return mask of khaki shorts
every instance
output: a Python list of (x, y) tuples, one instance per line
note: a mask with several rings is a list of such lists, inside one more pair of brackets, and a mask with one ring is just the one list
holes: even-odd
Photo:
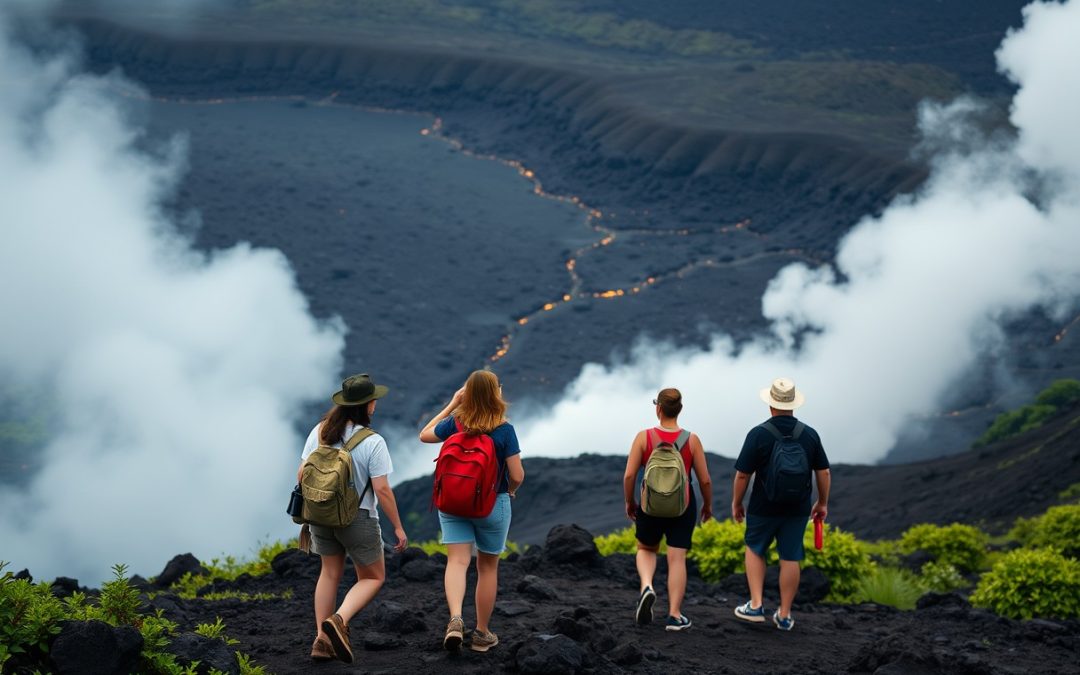
[(357, 516), (348, 526), (341, 528), (333, 528), (314, 525), (310, 526), (312, 538), (312, 551), (317, 554), (330, 556), (348, 554), (354, 564), (364, 566), (370, 565), (380, 560), (384, 554), (379, 519), (371, 517), (369, 510), (360, 509)]

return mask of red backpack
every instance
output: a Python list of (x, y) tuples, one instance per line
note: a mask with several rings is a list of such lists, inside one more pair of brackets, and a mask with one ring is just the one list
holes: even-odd
[(498, 461), (493, 439), (487, 434), (467, 434), (459, 421), (455, 420), (457, 431), (445, 440), (436, 459), (432, 499), (433, 506), (443, 513), (466, 518), (485, 518), (492, 512), (496, 500), (499, 478)]

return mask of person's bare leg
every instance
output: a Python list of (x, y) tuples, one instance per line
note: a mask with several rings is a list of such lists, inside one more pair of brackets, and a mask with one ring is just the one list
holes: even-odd
[(314, 595), (314, 607), (317, 636), (326, 639), (326, 635), (322, 630), (322, 622), (330, 617), (334, 612), (338, 586), (343, 576), (345, 561), (345, 554), (339, 555), (327, 555), (321, 556), (321, 569)]
[(638, 542), (638, 549), (636, 555), (636, 565), (640, 580), (640, 587), (639, 592), (644, 590), (647, 587), (652, 587), (657, 563), (657, 553), (658, 547), (648, 547), (640, 542)]
[(751, 607), (757, 608), (762, 606), (763, 587), (766, 569), (766, 562), (764, 558), (758, 555), (748, 547), (745, 550), (745, 562), (746, 574), (751, 600)]
[(373, 599), (385, 581), (385, 560), (381, 558), (376, 562), (366, 566), (354, 565), (357, 577), (357, 581), (348, 592), (337, 611), (339, 615), (346, 624)]
[(779, 613), (782, 618), (786, 618), (790, 616), (792, 604), (797, 592), (800, 578), (800, 563), (797, 561), (791, 561), (781, 560), (779, 580), (781, 600)]
[(444, 578), (445, 593), (451, 618), (462, 615), (462, 610), (466, 587), (466, 573), (472, 557), (472, 544), (468, 543), (448, 544), (448, 558)]
[(485, 633), (489, 632), (489, 623), (495, 604), (497, 591), (499, 555), (477, 552), (477, 585), (475, 593), (476, 617), (476, 630)]
[(667, 583), (669, 599), (669, 615), (677, 618), (681, 616), (681, 604), (685, 596), (687, 580), (686, 560), (687, 554), (687, 549), (673, 547), (669, 545), (667, 549), (668, 576)]

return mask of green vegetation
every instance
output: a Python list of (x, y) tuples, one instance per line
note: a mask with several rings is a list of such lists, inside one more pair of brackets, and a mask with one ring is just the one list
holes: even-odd
[(216, 617), (216, 621), (213, 624), (207, 623), (198, 624), (194, 632), (199, 635), (212, 639), (219, 639), (230, 645), (234, 645), (239, 643), (239, 641), (228, 637), (225, 633), (225, 625), (220, 617)]
[(973, 605), (987, 608), (1003, 616), (1027, 619), (1034, 617), (1073, 618), (1080, 616), (1080, 562), (1049, 549), (1020, 549), (1008, 553), (987, 573), (982, 576), (971, 598)]
[(208, 573), (195, 575), (187, 573), (172, 585), (170, 589), (183, 599), (191, 599), (197, 597), (206, 600), (236, 599), (245, 600), (266, 600), (291, 597), (291, 590), (279, 595), (262, 593), (252, 594), (235, 591), (216, 592), (199, 595), (200, 591), (216, 581), (233, 581), (244, 574), (256, 577), (264, 575), (271, 571), (271, 562), (276, 556), (290, 547), (290, 543), (278, 541), (258, 545), (251, 559), (246, 560), (224, 555), (220, 558), (214, 558), (208, 563), (203, 563)]
[(968, 583), (955, 566), (948, 562), (932, 561), (922, 565), (919, 583), (927, 590), (942, 593), (953, 591), (966, 587)]
[[(826, 524), (825, 529), (826, 545), (820, 552), (813, 548), (813, 528), (809, 523), (804, 538), (806, 552), (806, 566), (815, 566), (831, 580), (830, 599), (838, 601), (849, 599), (855, 593), (859, 579), (872, 571), (873, 565), (868, 554), (853, 535)], [(744, 571), (745, 547), (744, 543), (745, 525), (728, 520), (714, 519), (700, 525), (694, 532), (692, 549), (687, 557), (697, 564), (702, 578), (711, 582), (717, 582), (732, 574)], [(631, 526), (594, 539), (601, 554), (624, 553), (633, 554), (637, 549), (634, 528)], [(776, 564), (778, 557), (774, 546), (768, 553), (767, 559), (770, 564)]]
[[(13, 658), (25, 657), (28, 662), (46, 667), (50, 640), (61, 631), (61, 622), (67, 620), (85, 621), (92, 620), (102, 621), (114, 626), (130, 625), (139, 630), (144, 641), (139, 672), (168, 675), (192, 675), (196, 672), (194, 666), (182, 667), (166, 649), (172, 636), (176, 633), (176, 624), (164, 618), (160, 610), (152, 614), (143, 614), (140, 592), (128, 582), (126, 565), (114, 565), (114, 577), (103, 585), (96, 604), (90, 603), (85, 593), (76, 592), (62, 601), (54, 596), (47, 582), (34, 584), (24, 579), (15, 579), (12, 573), (3, 571), (6, 563), (0, 562), (0, 671), (7, 672), (5, 664)], [(202, 624), (195, 631), (201, 635), (222, 640), (231, 645), (238, 643), (224, 635), (225, 627), (219, 617), (215, 624)], [(236, 652), (242, 675), (265, 675), (265, 669), (254, 664), (248, 656)]]
[(1059, 493), (1059, 497), (1063, 502), (1080, 501), (1080, 482), (1076, 482), (1067, 487), (1067, 488)]
[(976, 527), (957, 523), (946, 526), (927, 524), (915, 525), (904, 532), (899, 543), (900, 551), (909, 554), (919, 550), (925, 551), (934, 557), (937, 562), (951, 564), (961, 571), (971, 572), (977, 570), (984, 560), (989, 537)]
[(858, 602), (872, 602), (901, 609), (914, 609), (917, 601), (926, 590), (919, 578), (906, 570), (888, 567), (878, 567), (858, 580), (852, 599)]
[(1080, 557), (1080, 504), (1053, 506), (1043, 514), (1029, 519), (1018, 519), (1009, 535), (1026, 547), (1052, 549), (1072, 558)]
[(1069, 379), (1062, 379), (1054, 382), (1036, 396), (1035, 402), (997, 416), (987, 431), (974, 442), (974, 448), (986, 445), (1021, 434), (1041, 426), (1063, 408), (1069, 407), (1080, 401), (1080, 381)]

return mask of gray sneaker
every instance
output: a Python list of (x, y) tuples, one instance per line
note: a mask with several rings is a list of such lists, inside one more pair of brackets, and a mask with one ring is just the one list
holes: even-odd
[(470, 649), (479, 652), (485, 652), (497, 645), (499, 641), (497, 635), (492, 632), (482, 632), (478, 630), (474, 630), (471, 638)]
[(443, 644), (444, 649), (451, 651), (457, 651), (460, 647), (462, 643), (464, 635), (464, 623), (461, 617), (454, 616), (451, 619), (447, 626)]

